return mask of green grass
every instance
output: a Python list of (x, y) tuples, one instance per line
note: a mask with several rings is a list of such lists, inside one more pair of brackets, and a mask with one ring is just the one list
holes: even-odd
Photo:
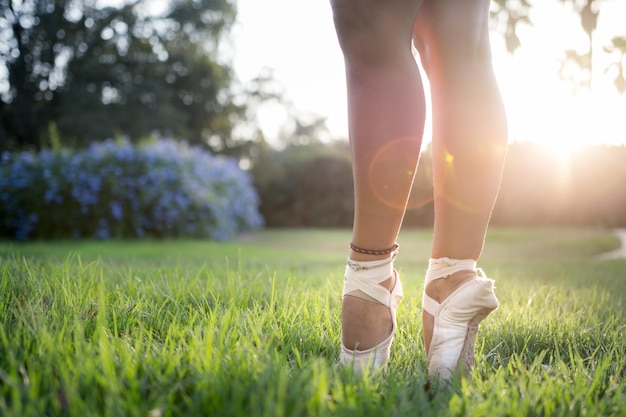
[(340, 297), (349, 231), (263, 231), (226, 243), (195, 241), (0, 243), (0, 416), (465, 416), (626, 416), (626, 260), (597, 261), (594, 255), (614, 248), (618, 243), (607, 231), (563, 229), (493, 229), (480, 264), (496, 282), (501, 308), (484, 322), (477, 343), (478, 356), (471, 383), (464, 380), (438, 391), (432, 400), (423, 388), (425, 378), (420, 313), (422, 279), (427, 262), (431, 231), (407, 231), (400, 236), (401, 251), (397, 263), (406, 291), (398, 313), (399, 329), (387, 372), (357, 376), (336, 366), (340, 334)]

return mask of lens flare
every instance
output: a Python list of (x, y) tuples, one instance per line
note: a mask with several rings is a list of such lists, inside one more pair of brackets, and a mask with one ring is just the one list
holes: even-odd
[[(430, 193), (419, 190), (416, 193), (414, 180), (419, 156), (421, 141), (415, 137), (402, 137), (391, 141), (381, 148), (373, 158), (369, 170), (369, 180), (371, 188), (376, 197), (387, 205), (399, 209), (420, 207), (431, 200)], [(410, 200), (407, 191), (413, 187), (413, 191)], [(421, 187), (424, 181), (419, 181)]]
[[(439, 158), (445, 162), (436, 172), (437, 179), (434, 183), (434, 195), (457, 209), (469, 212), (478, 213), (490, 210), (492, 206), (485, 206), (484, 193), (497, 188), (502, 167), (502, 160), (506, 151), (506, 146), (481, 146), (472, 149), (471, 155), (465, 154), (455, 157), (454, 153), (447, 149), (442, 149)], [(432, 158), (437, 158), (436, 153)]]

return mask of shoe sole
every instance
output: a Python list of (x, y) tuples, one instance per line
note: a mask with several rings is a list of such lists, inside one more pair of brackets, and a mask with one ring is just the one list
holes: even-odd
[(489, 314), (493, 312), (497, 308), (484, 308), (477, 313), (469, 322), (467, 332), (457, 366), (457, 372), (459, 372), (467, 378), (469, 378), (475, 362), (475, 343), (480, 324)]

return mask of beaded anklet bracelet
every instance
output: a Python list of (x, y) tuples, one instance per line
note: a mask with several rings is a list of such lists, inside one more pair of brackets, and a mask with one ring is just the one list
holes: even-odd
[(359, 247), (350, 242), (349, 246), (352, 251), (363, 254), (376, 255), (383, 255), (390, 254), (398, 250), (400, 244), (395, 243), (390, 247), (385, 249), (377, 250), (367, 249)]

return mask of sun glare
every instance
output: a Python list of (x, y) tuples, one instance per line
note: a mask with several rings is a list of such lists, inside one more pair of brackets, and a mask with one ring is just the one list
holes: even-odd
[[(575, 96), (569, 85), (558, 78), (562, 57), (566, 49), (587, 51), (588, 39), (581, 28), (579, 16), (567, 5), (560, 2), (535, 2), (532, 9), (533, 26), (521, 25), (519, 35), (523, 45), (513, 56), (507, 52), (501, 33), (494, 32), (491, 38), (495, 71), (506, 107), (511, 141), (532, 141), (544, 143), (565, 155), (590, 144), (626, 144), (626, 130), (623, 121), (626, 110), (626, 96), (620, 96), (612, 83), (612, 77), (604, 72), (611, 58), (602, 49), (613, 36), (620, 36), (626, 1), (602, 2), (602, 11), (594, 37), (595, 41), (593, 92), (581, 91)], [(274, 76), (284, 87), (288, 99), (295, 108), (327, 117), (327, 125), (333, 137), (348, 138), (347, 112), (344, 63), (332, 23), (331, 8), (319, 2), (290, 2), (286, 0), (271, 0), (264, 2), (241, 0), (238, 4), (238, 21), (232, 30), (237, 53), (233, 57), (237, 74), (243, 81), (254, 78), (265, 67), (275, 69)], [(284, 122), (283, 113), (273, 108), (258, 113), (259, 122), (269, 139), (277, 137)], [(265, 14), (269, 10), (280, 10), (294, 18), (280, 24), (268, 24), (279, 15)], [(427, 113), (423, 145), (427, 147), (432, 136), (431, 115)], [(303, 36), (286, 37), (284, 33), (298, 33)], [(426, 92), (428, 97), (428, 84), (424, 76)], [(271, 49), (270, 45), (282, 45)]]
[(626, 130), (623, 125), (623, 118), (626, 113), (626, 97), (620, 96), (616, 91), (598, 87), (596, 91), (574, 93), (564, 85), (559, 85), (545, 77), (530, 75), (523, 84), (513, 77), (501, 81), (508, 118), (511, 141), (531, 141), (543, 143), (565, 155), (589, 145), (600, 144), (626, 144)]
[[(606, 54), (600, 52), (610, 37), (616, 35), (615, 25), (610, 21), (610, 7), (603, 11), (595, 36), (594, 68), (591, 90), (584, 86), (575, 91), (573, 83), (558, 78), (564, 48), (585, 51), (589, 48), (588, 41), (580, 26), (579, 18), (563, 5), (546, 5), (541, 9), (537, 9), (533, 17), (535, 25), (523, 28), (523, 46), (514, 56), (503, 54), (504, 48), (499, 37), (492, 37), (496, 73), (501, 87), (509, 121), (510, 140), (515, 141), (533, 141), (545, 144), (564, 158), (568, 155), (586, 146), (596, 144), (626, 144), (626, 130), (623, 124), (623, 119), (626, 112), (626, 97), (619, 94), (608, 75), (604, 71), (610, 63)], [(553, 21), (556, 15), (562, 18), (558, 31), (554, 31)]]

